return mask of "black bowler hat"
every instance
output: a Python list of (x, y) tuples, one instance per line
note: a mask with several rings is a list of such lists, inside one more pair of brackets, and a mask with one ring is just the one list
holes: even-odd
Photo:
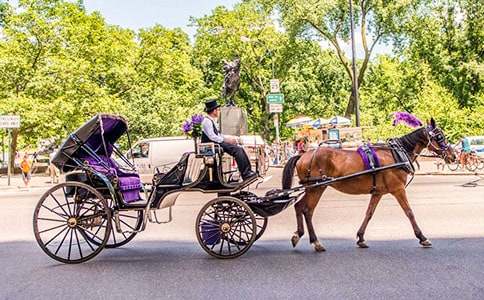
[(218, 104), (216, 99), (210, 99), (205, 102), (205, 112), (209, 113), (216, 109), (217, 108), (221, 106)]

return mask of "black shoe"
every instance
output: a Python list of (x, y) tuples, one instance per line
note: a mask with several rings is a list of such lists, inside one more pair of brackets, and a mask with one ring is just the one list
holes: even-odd
[(243, 180), (245, 181), (251, 179), (258, 176), (257, 175), (256, 173), (252, 171), (248, 171), (246, 174), (242, 175)]

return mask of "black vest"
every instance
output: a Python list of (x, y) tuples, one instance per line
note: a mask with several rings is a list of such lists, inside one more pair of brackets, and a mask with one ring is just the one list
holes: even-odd
[[(210, 140), (208, 136), (202, 130), (201, 141), (203, 143), (207, 143), (214, 142), (215, 144), (215, 141)], [(217, 135), (219, 134), (219, 132), (216, 127), (214, 121), (211, 119), (209, 119), (212, 123), (214, 133)]]

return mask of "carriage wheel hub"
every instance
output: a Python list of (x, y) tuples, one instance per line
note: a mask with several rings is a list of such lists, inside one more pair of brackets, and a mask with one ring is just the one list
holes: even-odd
[(77, 226), (77, 219), (73, 217), (72, 217), (68, 219), (67, 222), (68, 226), (71, 228), (73, 228)]
[(227, 223), (223, 223), (221, 226), (221, 231), (224, 233), (228, 233), (231, 229), (231, 228), (230, 224)]

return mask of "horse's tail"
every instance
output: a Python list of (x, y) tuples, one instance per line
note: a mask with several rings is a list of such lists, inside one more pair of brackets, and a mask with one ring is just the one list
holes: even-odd
[(292, 178), (293, 180), (295, 166), (298, 160), (300, 159), (301, 155), (299, 154), (290, 158), (289, 160), (286, 164), (283, 170), (282, 184), (282, 188), (285, 189), (290, 189), (292, 186)]

